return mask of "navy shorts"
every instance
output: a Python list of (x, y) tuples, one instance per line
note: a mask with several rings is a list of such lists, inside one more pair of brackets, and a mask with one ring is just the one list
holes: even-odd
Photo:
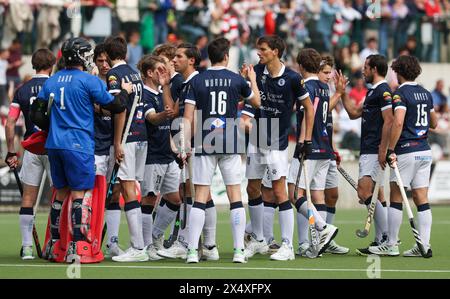
[(56, 189), (61, 189), (67, 186), (73, 191), (89, 190), (94, 188), (95, 180), (95, 159), (93, 153), (92, 155), (75, 151), (55, 149), (48, 149), (48, 155), (53, 183)]

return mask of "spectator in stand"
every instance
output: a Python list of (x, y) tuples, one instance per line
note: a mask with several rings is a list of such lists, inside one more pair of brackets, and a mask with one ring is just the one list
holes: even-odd
[(0, 47), (0, 107), (2, 106), (9, 107), (9, 102), (8, 95), (7, 78), (6, 73), (8, 65), (9, 51), (6, 49), (1, 49)]
[(189, 42), (195, 42), (197, 38), (206, 34), (204, 30), (203, 30), (198, 22), (198, 17), (201, 10), (207, 9), (204, 4), (202, 0), (190, 0), (188, 5), (183, 15), (180, 20), (179, 28), (185, 40)]
[(393, 13), (393, 10), (390, 4), (389, 5), (389, 0), (381, 0), (381, 2), (380, 7), (381, 5), (380, 13), (381, 15), (379, 29), (379, 53), (387, 57), (388, 55), (389, 31), (389, 27), (391, 27), (391, 21)]
[(350, 91), (349, 93), (349, 97), (353, 100), (356, 105), (358, 106), (362, 105), (363, 102), (365, 98), (367, 91), (364, 80), (362, 76), (361, 72), (355, 74), (353, 87)]
[(443, 94), (444, 88), (444, 81), (440, 78), (436, 83), (436, 84), (435, 88), (431, 94), (432, 96), (434, 108), (436, 112), (438, 112), (442, 113), (447, 111), (448, 110), (447, 105), (447, 96)]
[(332, 34), (332, 28), (335, 18), (335, 13), (339, 12), (340, 8), (336, 0), (322, 0), (321, 11), (320, 16), (320, 20), (317, 24), (317, 30), (322, 36), (323, 45), (326, 52), (331, 52), (332, 48), (332, 42), (331, 44)]
[(409, 10), (407, 5), (405, 4), (405, 0), (395, 0), (395, 1), (392, 7), (392, 16), (394, 32), (394, 36), (393, 40), (394, 44), (394, 53), (397, 52), (399, 48), (405, 45), (407, 37), (405, 33), (407, 31), (409, 24), (408, 14)]
[(8, 60), (9, 65), (8, 65), (6, 74), (7, 78), (8, 85), (11, 85), (13, 82), (14, 90), (21, 82), (21, 81), (19, 73), (19, 68), (24, 64), (22, 60), (22, 46), (19, 40), (20, 39), (14, 39), (9, 49), (9, 53), (10, 53)]
[(405, 47), (409, 51), (410, 55), (418, 57), (417, 56), (417, 42), (416, 38), (412, 35), (408, 36)]
[(157, 3), (157, 8), (154, 13), (154, 21), (155, 41), (155, 45), (162, 44), (166, 42), (168, 34), (168, 28), (167, 19), (169, 10), (173, 8), (172, 4), (172, 0), (158, 0)]
[(206, 70), (209, 64), (207, 48), (208, 44), (208, 37), (205, 35), (201, 35), (203, 36), (198, 37), (195, 43), (195, 45), (198, 49), (200, 51), (201, 57), (201, 61), (198, 68), (197, 67), (197, 71), (202, 72)]
[(129, 36), (128, 40), (127, 53), (127, 61), (130, 66), (137, 72), (139, 72), (137, 68), (137, 65), (139, 61), (143, 55), (143, 49), (141, 45), (140, 44), (140, 33), (137, 31), (132, 31)]
[(439, 0), (425, 0), (424, 5), (425, 11), (427, 18), (428, 22), (426, 24), (425, 22), (421, 25), (423, 26), (428, 23), (430, 28), (432, 32), (431, 37), (432, 37), (432, 41), (426, 45), (424, 45), (422, 57), (426, 61), (434, 62), (438, 62), (439, 58), (440, 46), (441, 42), (440, 41), (440, 30), (439, 26), (440, 22), (440, 18), (442, 15), (441, 8)]
[(350, 46), (350, 63), (351, 73), (354, 74), (357, 72), (361, 71), (363, 67), (364, 62), (360, 59), (359, 50), (359, 46), (357, 42), (352, 42)]
[(360, 60), (361, 64), (363, 64), (368, 56), (376, 54), (378, 54), (378, 42), (376, 38), (375, 37), (371, 37), (366, 40), (366, 46), (361, 52), (359, 56), (360, 56)]

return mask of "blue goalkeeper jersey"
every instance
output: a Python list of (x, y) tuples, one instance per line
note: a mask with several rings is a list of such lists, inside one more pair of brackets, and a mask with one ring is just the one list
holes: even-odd
[(59, 71), (45, 82), (41, 90), (38, 95), (38, 98), (48, 101), (51, 94), (55, 96), (51, 107), (50, 126), (49, 133), (46, 144), (46, 149), (62, 149), (75, 151), (93, 155), (95, 147), (94, 136), (94, 103), (102, 105), (106, 105), (113, 101), (114, 97), (108, 93), (104, 84), (98, 77), (88, 74), (78, 69), (72, 68)]

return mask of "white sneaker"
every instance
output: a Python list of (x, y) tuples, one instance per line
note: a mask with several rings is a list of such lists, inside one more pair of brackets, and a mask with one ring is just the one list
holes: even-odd
[(157, 250), (157, 254), (160, 256), (167, 258), (175, 259), (177, 258), (186, 259), (188, 250), (186, 246), (181, 243), (180, 241), (176, 240), (172, 245), (170, 248)]
[(161, 235), (160, 236), (155, 238), (153, 235), (153, 246), (158, 250), (164, 249), (164, 236), (163, 234)]
[[(417, 244), (413, 244), (415, 245), (409, 250), (403, 252), (403, 256), (406, 257), (422, 257), (422, 255)], [(430, 246), (428, 249), (424, 249), (427, 251), (426, 258), (428, 258), (432, 257), (432, 251)]]
[(33, 260), (35, 258), (33, 254), (33, 247), (31, 246), (24, 246), (21, 248), (20, 255), (23, 261), (24, 260)]
[(121, 255), (125, 253), (119, 246), (117, 243), (111, 243), (106, 245), (104, 257), (107, 258), (112, 258), (112, 257)]
[(338, 245), (333, 239), (329, 244), (328, 248), (325, 251), (325, 253), (340, 254), (346, 254), (349, 252), (349, 248)]
[(149, 256), (147, 254), (145, 249), (140, 250), (130, 247), (130, 248), (126, 250), (124, 254), (117, 256), (112, 257), (112, 260), (118, 262), (144, 262), (149, 260)]
[(246, 257), (243, 249), (234, 249), (233, 262), (234, 263), (247, 263), (247, 259)]
[(270, 259), (273, 260), (281, 261), (294, 260), (295, 258), (294, 252), (292, 246), (290, 246), (285, 242), (283, 242), (278, 251), (270, 256)]
[(368, 249), (370, 253), (375, 254), (381, 256), (399, 256), (399, 250), (397, 245), (392, 245), (392, 246), (385, 244), (381, 244), (383, 245), (375, 246), (370, 246)]
[(267, 254), (269, 250), (269, 248), (266, 241), (265, 240), (259, 241), (257, 241), (252, 235), (251, 238), (247, 246), (244, 251), (244, 253), (247, 258), (251, 258), (252, 257), (257, 253), (263, 254)]
[(215, 261), (219, 260), (219, 253), (217, 247), (215, 245), (211, 248), (210, 249), (203, 245), (202, 251), (201, 254), (201, 260), (211, 261)]
[(250, 233), (245, 232), (244, 237), (244, 243), (245, 247), (247, 247), (249, 242), (250, 242), (252, 238)]
[(276, 253), (280, 247), (280, 245), (276, 243), (275, 239), (271, 239), (269, 243), (268, 241), (268, 249), (269, 247), (268, 253), (271, 254)]
[(188, 249), (187, 257), (186, 259), (186, 263), (199, 263), (198, 250), (196, 249)]
[(157, 252), (157, 251), (153, 244), (147, 245), (146, 252), (149, 258), (149, 260), (154, 261), (160, 260), (164, 259), (164, 258), (158, 255)]
[(325, 228), (321, 231), (318, 231), (319, 235), (319, 240), (317, 257), (321, 254), (326, 250), (330, 243), (337, 234), (338, 230), (338, 228), (333, 225), (329, 224), (327, 224)]
[(296, 254), (300, 256), (306, 256), (306, 253), (310, 246), (309, 242), (304, 242), (300, 244), (299, 245), (299, 246), (297, 250)]

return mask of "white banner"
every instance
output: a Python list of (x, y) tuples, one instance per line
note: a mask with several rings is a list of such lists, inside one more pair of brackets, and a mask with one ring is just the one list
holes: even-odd
[(430, 203), (437, 203), (450, 200), (450, 161), (438, 161), (433, 172), (430, 183), (429, 192), (429, 199)]

